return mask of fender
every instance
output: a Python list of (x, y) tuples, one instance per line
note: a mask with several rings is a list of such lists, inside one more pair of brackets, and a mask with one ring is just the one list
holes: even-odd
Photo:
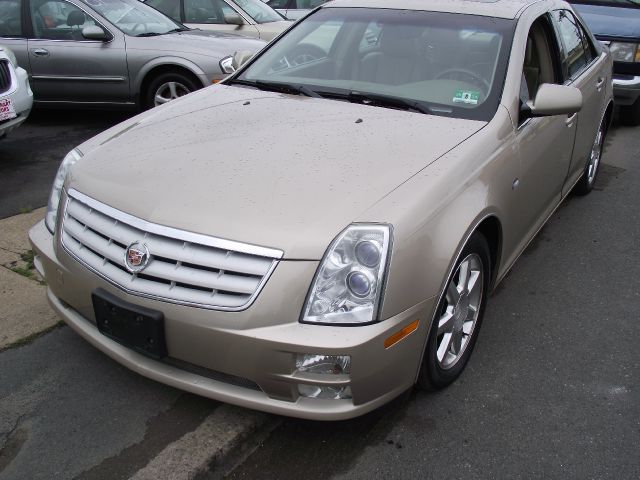
[(132, 91), (139, 95), (142, 83), (147, 74), (153, 69), (160, 66), (175, 66), (185, 68), (198, 77), (204, 87), (210, 85), (210, 81), (204, 71), (196, 64), (191, 61), (181, 57), (175, 56), (164, 56), (154, 58), (146, 63), (140, 68), (136, 77), (132, 82)]

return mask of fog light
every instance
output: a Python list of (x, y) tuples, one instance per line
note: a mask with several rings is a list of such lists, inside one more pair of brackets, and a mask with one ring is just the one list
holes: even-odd
[(328, 386), (308, 385), (298, 384), (298, 392), (300, 396), (311, 398), (336, 400), (341, 399), (352, 399), (351, 386)]
[(336, 355), (298, 354), (296, 358), (296, 372), (304, 372), (316, 374), (333, 375), (346, 374), (350, 374), (350, 356)]

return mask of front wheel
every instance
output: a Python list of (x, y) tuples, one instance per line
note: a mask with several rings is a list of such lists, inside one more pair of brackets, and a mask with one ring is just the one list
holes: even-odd
[(461, 253), (440, 300), (428, 339), (418, 380), (418, 385), (425, 390), (436, 390), (448, 386), (461, 374), (467, 363), (477, 339), (484, 312), (491, 273), (489, 246), (484, 236), (478, 233), (474, 233)]
[(601, 161), (604, 142), (606, 131), (606, 121), (604, 118), (597, 131), (587, 164), (580, 178), (574, 188), (574, 192), (579, 195), (585, 195), (591, 192), (595, 184)]
[(182, 73), (176, 72), (167, 72), (158, 76), (151, 81), (144, 96), (143, 108), (147, 109), (158, 106), (183, 96), (200, 88), (194, 81)]

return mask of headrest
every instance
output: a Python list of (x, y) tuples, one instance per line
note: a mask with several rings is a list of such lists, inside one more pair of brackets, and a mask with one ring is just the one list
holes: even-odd
[(82, 11), (78, 10), (74, 10), (69, 13), (69, 14), (67, 18), (67, 25), (70, 26), (79, 26), (84, 24), (85, 22), (85, 15)]
[(419, 42), (421, 37), (421, 33), (420, 29), (413, 27), (408, 27), (405, 25), (397, 25), (392, 24), (384, 26), (380, 34), (380, 50), (387, 55), (392, 55), (398, 57), (416, 57), (417, 55)]

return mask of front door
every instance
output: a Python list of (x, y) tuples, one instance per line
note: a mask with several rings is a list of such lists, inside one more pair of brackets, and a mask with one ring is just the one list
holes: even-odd
[[(577, 115), (558, 115), (535, 118), (529, 118), (524, 107), (516, 134), (518, 144), (521, 168), (518, 185), (514, 185), (517, 191), (521, 215), (518, 223), (522, 238), (531, 238), (560, 202), (562, 189), (571, 161), (577, 127)], [(541, 84), (548, 83), (562, 83), (562, 76), (558, 69), (558, 52), (550, 19), (545, 15), (536, 20), (531, 27), (528, 37), (522, 75), (521, 104), (526, 105), (527, 101), (534, 99)]]
[(91, 14), (72, 3), (64, 0), (30, 0), (29, 8), (31, 32), (29, 36), (28, 46), (32, 77), (31, 84), (36, 100), (50, 102), (119, 103), (131, 101), (124, 35), (116, 29), (110, 30), (111, 39), (107, 41), (86, 40), (82, 35), (82, 29), (87, 26), (96, 25), (106, 28), (95, 20)]

